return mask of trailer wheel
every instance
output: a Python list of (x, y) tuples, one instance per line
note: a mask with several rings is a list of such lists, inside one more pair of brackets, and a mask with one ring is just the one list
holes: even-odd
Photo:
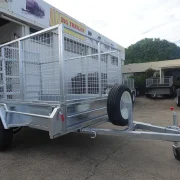
[(110, 122), (115, 125), (122, 126), (126, 126), (128, 123), (129, 115), (130, 117), (128, 107), (123, 107), (122, 102), (129, 104), (131, 107), (132, 105), (132, 97), (131, 92), (129, 88), (123, 85), (115, 85), (111, 90), (109, 93), (107, 103), (107, 111)]
[(180, 161), (180, 147), (177, 147), (173, 146), (173, 152), (174, 156), (176, 159), (176, 160)]
[(132, 101), (134, 104), (135, 101), (135, 96), (136, 98), (135, 93), (133, 90), (132, 95)]
[(136, 96), (139, 96), (140, 94), (140, 92), (137, 88), (136, 90)]
[(147, 99), (148, 98), (152, 98), (152, 95), (148, 94), (146, 94)]
[(11, 129), (13, 130), (13, 134), (16, 134), (21, 131), (23, 127), (17, 127), (19, 128), (15, 128)]
[(0, 151), (4, 151), (11, 147), (12, 143), (13, 135), (13, 130), (11, 129), (4, 129), (4, 127), (1, 120), (0, 121)]
[(177, 97), (177, 106), (180, 107), (180, 97)]

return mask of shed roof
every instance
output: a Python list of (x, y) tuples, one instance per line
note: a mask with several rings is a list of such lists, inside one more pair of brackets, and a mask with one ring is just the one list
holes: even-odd
[(155, 70), (160, 70), (160, 68), (164, 69), (173, 68), (180, 68), (180, 59), (175, 59), (177, 60), (169, 60), (161, 61), (153, 62), (141, 63), (137, 63), (125, 65), (123, 65), (123, 73), (128, 73), (143, 72), (150, 68), (154, 69)]

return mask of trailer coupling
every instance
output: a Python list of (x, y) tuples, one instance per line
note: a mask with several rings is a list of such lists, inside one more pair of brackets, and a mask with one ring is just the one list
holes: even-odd
[(176, 112), (174, 112), (174, 108), (170, 108), (173, 113), (173, 126), (164, 127), (152, 125), (152, 124), (133, 121), (131, 117), (131, 119), (129, 119), (129, 124), (127, 128), (123, 130), (113, 129), (109, 129), (95, 128), (87, 127), (82, 129), (81, 132), (85, 133), (89, 133), (91, 134), (91, 138), (96, 138), (97, 135), (109, 135), (125, 137), (141, 139), (160, 140), (165, 141), (174, 142), (173, 147), (173, 152), (176, 159), (180, 161), (180, 147), (178, 142), (180, 142), (180, 127), (178, 127), (178, 116)]

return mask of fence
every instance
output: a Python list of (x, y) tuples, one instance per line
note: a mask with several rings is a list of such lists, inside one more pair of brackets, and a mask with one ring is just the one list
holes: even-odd
[(106, 89), (117, 83), (121, 83), (121, 52), (110, 45), (105, 44), (84, 34), (79, 33), (72, 29), (63, 25), (59, 25), (36, 33), (5, 44), (0, 46), (1, 55), (0, 60), (0, 73), (1, 77), (0, 88), (0, 98), (8, 100), (39, 101), (53, 102), (78, 100), (90, 98), (97, 98), (107, 96)]

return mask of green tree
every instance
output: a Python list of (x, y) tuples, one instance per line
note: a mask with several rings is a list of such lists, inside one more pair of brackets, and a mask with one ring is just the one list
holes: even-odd
[(126, 59), (125, 64), (136, 63), (150, 62), (157, 61), (167, 60), (180, 59), (180, 47), (179, 47), (175, 44), (167, 41), (167, 40), (154, 39), (150, 38), (146, 38), (142, 40), (141, 40), (134, 44), (130, 46), (126, 49)]
[(153, 77), (156, 71), (154, 69), (150, 68), (146, 70), (145, 73), (146, 78), (150, 78)]

